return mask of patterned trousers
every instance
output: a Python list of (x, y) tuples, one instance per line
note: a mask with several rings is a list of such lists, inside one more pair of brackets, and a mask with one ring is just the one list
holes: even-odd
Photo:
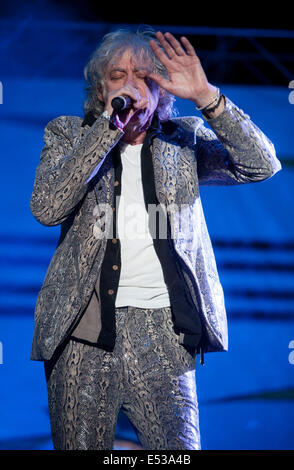
[(113, 447), (117, 418), (120, 409), (126, 414), (136, 430), (139, 441), (144, 449), (153, 450), (196, 450), (200, 449), (200, 442), (195, 375), (196, 358), (189, 353), (179, 342), (179, 337), (174, 331), (170, 308), (146, 309), (134, 307), (116, 307), (116, 343), (113, 352), (108, 352), (91, 345), (69, 338), (61, 353), (53, 360), (45, 361), (45, 367), (51, 428), (54, 449), (83, 450), (111, 450)]

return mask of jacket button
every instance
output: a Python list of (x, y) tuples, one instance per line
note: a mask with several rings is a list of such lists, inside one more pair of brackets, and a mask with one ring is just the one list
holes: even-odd
[(117, 269), (118, 271), (118, 265), (114, 265), (113, 264), (112, 269), (116, 271)]
[(113, 289), (109, 289), (108, 292), (109, 295), (113, 295), (114, 294), (114, 290)]
[(113, 238), (112, 241), (113, 244), (116, 244), (117, 243), (117, 239), (115, 238)]

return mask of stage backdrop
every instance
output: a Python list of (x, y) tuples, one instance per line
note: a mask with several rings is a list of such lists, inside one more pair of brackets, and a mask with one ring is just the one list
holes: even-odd
[[(201, 196), (225, 294), (229, 326), (229, 353), (206, 353), (204, 366), (197, 365), (196, 374), (198, 390), (203, 449), (294, 449), (294, 247), (293, 214), (294, 183), (293, 172), (293, 139), (294, 105), (290, 104), (288, 87), (231, 86), (219, 84), (223, 92), (246, 112), (274, 142), (278, 156), (282, 160), (283, 170), (267, 181), (258, 184), (230, 187), (201, 187)], [(29, 360), (33, 326), (33, 314), (35, 302), (58, 238), (60, 227), (44, 227), (31, 216), (29, 205), (35, 171), (43, 144), (43, 130), (48, 121), (60, 115), (82, 115), (83, 85), (81, 80), (6, 77), (3, 81), (3, 102), (0, 106), (1, 193), (0, 272), (0, 449), (52, 449), (43, 364)], [(132, 428), (122, 414), (117, 425), (117, 448), (130, 448), (122, 440), (137, 442)], [(178, 101), (179, 115), (198, 114), (192, 104)]]

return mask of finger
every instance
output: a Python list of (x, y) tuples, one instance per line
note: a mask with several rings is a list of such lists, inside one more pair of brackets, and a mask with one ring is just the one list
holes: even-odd
[(107, 107), (111, 106), (112, 100), (117, 97), (123, 95), (125, 95), (131, 98), (134, 107), (140, 102), (141, 98), (141, 96), (139, 92), (136, 88), (129, 86), (124, 86), (124, 87), (109, 93), (106, 100)]
[[(173, 49), (173, 53), (175, 53), (180, 56), (185, 55), (185, 52), (179, 41), (170, 33), (166, 32), (164, 36), (168, 40), (171, 45)], [(166, 40), (165, 42), (168, 44)], [(170, 45), (169, 47), (171, 48)]]
[(168, 91), (170, 91), (170, 81), (164, 78), (162, 75), (154, 73), (151, 73), (147, 76), (155, 82), (161, 87)]
[(137, 103), (140, 101), (141, 97), (139, 90), (136, 88), (135, 87), (126, 85), (126, 86), (121, 89), (122, 90), (120, 94), (126, 94), (132, 99), (135, 104), (135, 102)]
[(148, 104), (148, 99), (144, 98), (141, 99), (133, 104), (133, 107), (138, 110), (141, 109), (145, 109)]
[(187, 38), (183, 36), (182, 38), (181, 36), (181, 41), (183, 45), (185, 48), (187, 55), (193, 56), (196, 55), (195, 50), (188, 39)]
[(169, 58), (172, 59), (176, 54), (175, 50), (174, 49), (171, 44), (165, 39), (166, 32), (164, 36), (161, 32), (157, 32), (156, 35), (157, 38), (159, 42)]
[(150, 40), (150, 45), (154, 54), (162, 64), (166, 67), (169, 63), (169, 59), (165, 52), (162, 49), (154, 40)]

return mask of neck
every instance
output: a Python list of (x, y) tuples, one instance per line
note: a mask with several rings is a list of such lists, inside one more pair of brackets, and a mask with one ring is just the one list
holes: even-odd
[(144, 141), (146, 135), (146, 131), (139, 133), (126, 132), (122, 138), (122, 141), (126, 143), (126, 144), (133, 145), (142, 144)]
[(141, 144), (143, 143), (146, 136), (147, 131), (151, 124), (153, 117), (153, 113), (149, 118), (145, 123), (146, 124), (141, 124), (139, 120), (137, 122), (133, 122), (132, 119), (124, 128), (124, 136), (122, 137), (122, 141), (130, 145), (134, 145)]

